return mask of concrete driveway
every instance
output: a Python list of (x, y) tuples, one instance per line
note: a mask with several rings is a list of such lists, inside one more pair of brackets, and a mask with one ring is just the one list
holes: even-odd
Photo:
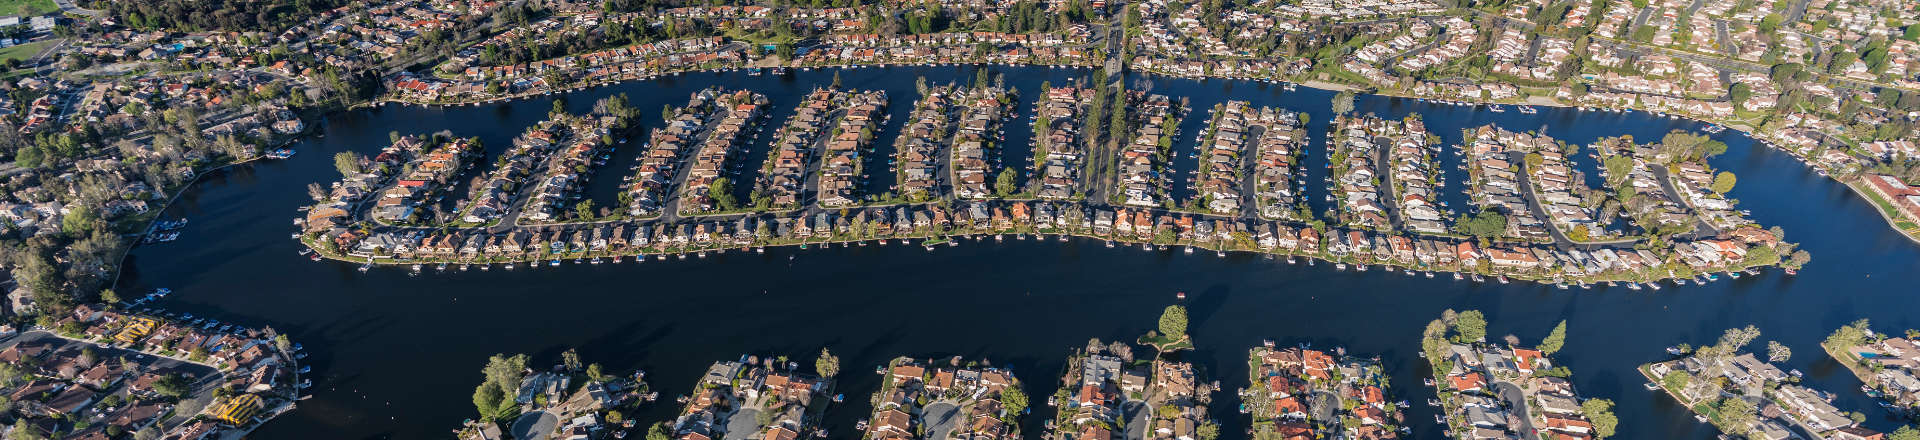
[(550, 433), (557, 427), (558, 418), (554, 414), (544, 411), (536, 411), (524, 414), (513, 423), (511, 430), (513, 438), (521, 440), (543, 440), (548, 438)]

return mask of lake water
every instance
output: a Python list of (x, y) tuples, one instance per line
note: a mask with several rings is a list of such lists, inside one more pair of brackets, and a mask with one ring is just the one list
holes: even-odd
[[(963, 355), (1013, 367), (1035, 397), (1057, 389), (1064, 356), (1089, 338), (1130, 339), (1147, 331), (1177, 291), (1186, 291), (1198, 350), (1185, 356), (1230, 390), (1245, 386), (1245, 350), (1268, 338), (1384, 356), (1397, 398), (1423, 403), (1433, 392), (1421, 386), (1418, 336), (1424, 324), (1448, 308), (1486, 311), (1491, 336), (1514, 334), (1533, 344), (1561, 319), (1569, 320), (1567, 347), (1556, 358), (1585, 396), (1614, 399), (1621, 422), (1619, 439), (1707, 439), (1715, 433), (1665, 396), (1644, 390), (1634, 365), (1663, 358), (1668, 345), (1710, 343), (1724, 328), (1757, 324), (1764, 340), (1780, 340), (1796, 352), (1788, 366), (1806, 372), (1808, 385), (1837, 393), (1837, 406), (1870, 414), (1867, 426), (1887, 430), (1897, 425), (1860, 392), (1858, 380), (1823, 355), (1818, 344), (1832, 329), (1865, 316), (1881, 331), (1920, 327), (1920, 247), (1890, 230), (1870, 206), (1836, 183), (1814, 175), (1788, 155), (1759, 146), (1732, 130), (1717, 136), (1732, 148), (1711, 163), (1741, 177), (1733, 193), (1762, 225), (1778, 225), (1815, 258), (1796, 278), (1772, 270), (1757, 277), (1656, 291), (1598, 287), (1586, 292), (1531, 284), (1479, 285), (1372, 271), (1358, 274), (1253, 257), (1111, 249), (1089, 240), (973, 242), (932, 252), (909, 246), (768, 250), (765, 255), (727, 254), (702, 259), (407, 276), (403, 269), (357, 273), (349, 263), (310, 263), (288, 237), (308, 183), (337, 180), (330, 157), (340, 151), (374, 152), (387, 144), (389, 131), (479, 136), (495, 153), (552, 107), (546, 99), (445, 109), (395, 106), (337, 115), (320, 127), (326, 136), (299, 143), (296, 159), (246, 166), (206, 178), (167, 213), (193, 220), (178, 242), (134, 250), (119, 290), (175, 289), (159, 306), (253, 326), (272, 326), (307, 346), (314, 371), (313, 399), (256, 432), (271, 439), (444, 438), (474, 413), (470, 396), (489, 354), (528, 353), (543, 366), (571, 346), (612, 372), (643, 368), (664, 400), (632, 416), (647, 424), (668, 419), (708, 363), (748, 353), (789, 355), (805, 361), (827, 345), (844, 361), (840, 389), (850, 401), (829, 411), (826, 426), (844, 439), (869, 410), (863, 399), (879, 385), (870, 368), (896, 356)], [(1361, 95), (1356, 112), (1397, 118), (1417, 111), (1448, 144), (1459, 142), (1460, 129), (1491, 123), (1516, 131), (1539, 129), (1574, 144), (1625, 133), (1650, 141), (1673, 129), (1698, 129), (1698, 123), (1646, 116), (1544, 108), (1538, 114), (1500, 113)], [(711, 85), (753, 90), (771, 97), (777, 127), (807, 89), (830, 82), (834, 71), (818, 69), (785, 77), (706, 73), (590, 89), (567, 95), (570, 110), (583, 113), (597, 98), (626, 92), (654, 128), (662, 104), (682, 105), (691, 92)], [(1134, 77), (1129, 86), (1190, 100), (1197, 111), (1231, 98), (1310, 113), (1309, 183), (1322, 179), (1330, 92), (1237, 81)], [(845, 87), (888, 90), (894, 119), (879, 132), (884, 155), (916, 98), (914, 80), (970, 82), (970, 66), (842, 70)], [(1021, 94), (1020, 120), (1009, 125), (1009, 164), (1026, 164), (1026, 118), (1043, 81), (1065, 86), (1088, 71), (995, 67)], [(1247, 424), (1231, 391), (1215, 395), (1215, 412), (1229, 438), (1241, 438)], [(1431, 408), (1417, 404), (1407, 414), (1417, 438), (1440, 438)], [(1189, 170), (1201, 121), (1189, 121), (1175, 165)], [(634, 151), (622, 150), (595, 183), (616, 183)], [(1035, 437), (1051, 414), (1039, 403), (1023, 424)], [(1307, 197), (1324, 213), (1324, 185), (1308, 184)], [(1464, 188), (1462, 177), (1449, 176), (1448, 189)]]

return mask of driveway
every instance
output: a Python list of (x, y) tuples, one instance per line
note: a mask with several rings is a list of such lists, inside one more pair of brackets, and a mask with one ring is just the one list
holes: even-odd
[(958, 427), (963, 421), (959, 420), (959, 406), (951, 402), (942, 402), (929, 403), (922, 411), (922, 420), (927, 426), (927, 438), (933, 440), (939, 440), (948, 438), (949, 434)]
[(553, 414), (545, 411), (534, 411), (523, 415), (513, 423), (511, 431), (513, 438), (521, 440), (543, 440), (548, 438), (549, 434), (557, 428), (558, 417)]

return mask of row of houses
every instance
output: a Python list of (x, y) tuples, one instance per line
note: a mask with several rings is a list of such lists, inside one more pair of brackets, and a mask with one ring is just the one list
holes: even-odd
[(1248, 103), (1244, 101), (1232, 100), (1217, 108), (1209, 127), (1209, 138), (1201, 144), (1196, 171), (1200, 174), (1191, 182), (1193, 194), (1200, 199), (1200, 207), (1214, 214), (1233, 216), (1238, 214), (1241, 208), (1243, 180), (1243, 158), (1250, 143)]
[(1543, 240), (1550, 237), (1547, 224), (1534, 213), (1529, 202), (1530, 197), (1524, 193), (1520, 179), (1520, 165), (1511, 162), (1519, 156), (1533, 152), (1559, 149), (1552, 139), (1542, 136), (1513, 132), (1488, 125), (1473, 130), (1466, 153), (1469, 159), (1469, 169), (1472, 181), (1470, 187), (1471, 201), (1483, 211), (1494, 211), (1506, 216), (1507, 230), (1504, 235), (1531, 240)]
[(686, 181), (681, 184), (680, 211), (684, 213), (708, 212), (729, 207), (719, 205), (715, 197), (715, 190), (732, 191), (734, 187), (727, 185), (723, 188), (712, 187), (718, 180), (734, 174), (734, 170), (740, 166), (736, 159), (746, 153), (745, 144), (758, 138), (758, 128), (765, 115), (763, 108), (769, 103), (765, 95), (744, 91), (739, 91), (722, 98), (720, 104), (724, 113), (712, 127), (698, 150), (694, 152)]
[(837, 112), (846, 102), (846, 92), (822, 88), (816, 88), (808, 94), (776, 135), (773, 154), (769, 155), (762, 175), (756, 185), (756, 197), (767, 201), (771, 208), (783, 210), (797, 208), (801, 205), (807, 177), (812, 171), (813, 161), (817, 154), (816, 147), (817, 140), (823, 135)]
[(847, 98), (846, 108), (827, 143), (821, 159), (816, 198), (822, 207), (842, 207), (857, 204), (866, 160), (865, 154), (869, 153), (889, 98), (884, 90), (852, 92)]
[(1085, 148), (1081, 131), (1083, 103), (1090, 102), (1094, 91), (1090, 89), (1062, 87), (1048, 90), (1036, 106), (1037, 119), (1045, 122), (1036, 126), (1036, 154), (1041, 156), (1033, 162), (1038, 169), (1033, 178), (1038, 182), (1036, 196), (1049, 200), (1063, 200), (1078, 197), (1082, 189), (1081, 181)]
[(984, 199), (997, 194), (988, 182), (994, 177), (993, 169), (1001, 162), (1000, 154), (1001, 124), (1012, 115), (1006, 105), (1012, 98), (1004, 88), (979, 86), (965, 92), (959, 96), (961, 109), (952, 140), (950, 164), (955, 195), (963, 199)]
[(1135, 112), (1129, 118), (1138, 122), (1134, 139), (1122, 147), (1119, 156), (1117, 187), (1118, 196), (1124, 205), (1131, 207), (1159, 207), (1166, 201), (1168, 156), (1174, 134), (1167, 131), (1176, 126), (1185, 108), (1175, 109), (1170, 98), (1164, 95), (1148, 95), (1142, 92), (1132, 92), (1125, 98), (1135, 104), (1130, 106)]
[(1256, 155), (1254, 159), (1254, 207), (1262, 218), (1270, 220), (1304, 220), (1309, 217), (1300, 214), (1303, 201), (1300, 192), (1304, 183), (1299, 165), (1304, 156), (1308, 139), (1300, 113), (1269, 107), (1261, 107), (1253, 123), (1261, 132), (1256, 142)]

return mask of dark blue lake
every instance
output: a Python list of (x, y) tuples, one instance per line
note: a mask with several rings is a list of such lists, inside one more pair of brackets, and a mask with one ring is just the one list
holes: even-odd
[[(1229, 390), (1245, 385), (1245, 350), (1268, 338), (1384, 356), (1398, 397), (1422, 403), (1433, 391), (1421, 386), (1417, 339), (1424, 324), (1448, 308), (1486, 311), (1492, 336), (1514, 334), (1533, 344), (1561, 319), (1569, 320), (1567, 348), (1556, 356), (1584, 395), (1615, 400), (1623, 439), (1708, 439), (1716, 432), (1665, 397), (1643, 389), (1635, 365), (1662, 358), (1668, 345), (1709, 343), (1725, 328), (1756, 324), (1766, 340), (1779, 340), (1796, 353), (1787, 366), (1807, 372), (1807, 385), (1837, 393), (1839, 408), (1870, 414), (1867, 427), (1887, 429), (1897, 425), (1860, 393), (1858, 380), (1824, 356), (1817, 344), (1833, 329), (1863, 316), (1885, 331), (1920, 326), (1920, 247), (1892, 231), (1866, 202), (1790, 158), (1731, 131), (1716, 136), (1732, 147), (1711, 163), (1740, 176), (1732, 195), (1764, 226), (1779, 225), (1814, 258), (1796, 278), (1772, 270), (1758, 277), (1655, 291), (1603, 288), (1565, 291), (1533, 284), (1479, 285), (1370, 271), (1358, 274), (1253, 257), (1105, 248), (1099, 241), (972, 243), (932, 251), (897, 245), (716, 255), (704, 259), (407, 276), (403, 269), (357, 273), (349, 263), (310, 263), (288, 237), (308, 183), (337, 180), (330, 156), (341, 151), (373, 152), (387, 144), (389, 131), (477, 136), (494, 152), (552, 108), (549, 99), (452, 108), (389, 107), (337, 115), (320, 127), (326, 136), (301, 142), (294, 159), (247, 166), (208, 177), (167, 214), (193, 219), (180, 241), (133, 251), (120, 291), (173, 288), (161, 307), (287, 332), (313, 352), (313, 398), (256, 433), (271, 439), (445, 438), (474, 412), (470, 397), (490, 354), (527, 352), (543, 365), (571, 346), (612, 372), (642, 368), (666, 398), (686, 393), (708, 363), (750, 352), (808, 358), (828, 345), (845, 363), (840, 390), (851, 399), (828, 413), (828, 429), (844, 435), (869, 411), (862, 398), (879, 385), (869, 368), (895, 356), (967, 355), (1014, 368), (1033, 396), (1053, 393), (1067, 351), (1091, 338), (1128, 339), (1146, 332), (1177, 291), (1187, 292), (1198, 350), (1186, 356)], [(1543, 108), (1538, 114), (1500, 113), (1362, 95), (1356, 111), (1398, 118), (1417, 111), (1445, 142), (1456, 143), (1461, 129), (1491, 123), (1517, 131), (1542, 129), (1560, 140), (1582, 144), (1627, 133), (1648, 142), (1673, 129), (1698, 129), (1699, 123), (1648, 116)], [(806, 90), (831, 82), (833, 70), (815, 70), (784, 77), (702, 73), (568, 93), (567, 108), (582, 113), (598, 98), (626, 92), (654, 128), (662, 104), (683, 105), (689, 93), (712, 85), (753, 90), (771, 97), (777, 127)], [(1198, 111), (1230, 99), (1310, 113), (1309, 183), (1320, 181), (1331, 92), (1240, 81), (1132, 78), (1129, 87), (1186, 99)], [(879, 131), (886, 151), (914, 101), (916, 76), (935, 83), (972, 81), (973, 67), (841, 70), (845, 87), (888, 90), (894, 119)], [(1065, 86), (1088, 71), (995, 67), (1021, 93), (1019, 118), (1008, 125), (1009, 164), (1026, 164), (1027, 115), (1043, 81)], [(1228, 391), (1216, 395), (1214, 408), (1228, 438), (1241, 438), (1247, 424)], [(1415, 405), (1408, 414), (1417, 438), (1440, 438), (1430, 407)], [(670, 418), (676, 409), (670, 399), (632, 416), (647, 424)], [(608, 198), (625, 165), (596, 176), (595, 198)], [(1202, 125), (1192, 120), (1175, 149), (1191, 150)], [(1024, 422), (1035, 438), (1049, 411), (1038, 407)], [(1310, 183), (1307, 200), (1321, 200), (1325, 188)], [(612, 163), (629, 164), (634, 152), (622, 150)], [(1184, 153), (1173, 165), (1192, 169)], [(1448, 190), (1465, 188), (1450, 175)]]

